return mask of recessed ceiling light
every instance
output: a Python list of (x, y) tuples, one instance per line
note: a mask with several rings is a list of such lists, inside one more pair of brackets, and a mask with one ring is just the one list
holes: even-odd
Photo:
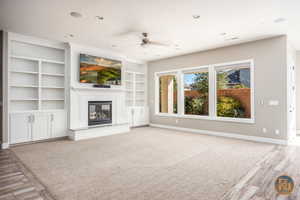
[(199, 19), (200, 17), (200, 15), (193, 15), (191, 16), (195, 19)]
[(224, 36), (228, 34), (224, 32), (219, 35)]
[(78, 12), (71, 12), (70, 15), (75, 18), (81, 18), (82, 16), (82, 14)]
[(102, 16), (95, 16), (96, 19), (100, 21), (104, 20), (104, 17)]
[(274, 23), (279, 23), (287, 21), (285, 20), (287, 19), (280, 17), (282, 18), (278, 18), (274, 20)]

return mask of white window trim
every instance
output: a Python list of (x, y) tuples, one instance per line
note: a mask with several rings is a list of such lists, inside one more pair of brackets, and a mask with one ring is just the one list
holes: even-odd
[(244, 60), (232, 62), (223, 63), (212, 65), (212, 67), (214, 71), (214, 85), (215, 83), (214, 89), (215, 87), (214, 94), (214, 108), (218, 107), (217, 106), (217, 85), (216, 72), (217, 68), (226, 67), (226, 66), (242, 64), (246, 63), (250, 65), (250, 101), (251, 109), (250, 114), (251, 112), (251, 118), (239, 118), (223, 117), (219, 117), (216, 115), (216, 111), (214, 117), (219, 120), (224, 121), (233, 121), (233, 122), (237, 121), (242, 122), (255, 123), (254, 112), (254, 63), (253, 59), (249, 59), (251, 60)]
[[(200, 66), (194, 67), (183, 68), (174, 70), (155, 72), (154, 74), (155, 86), (155, 115), (158, 116), (166, 117), (185, 118), (190, 119), (209, 120), (230, 122), (245, 123), (255, 123), (255, 115), (254, 110), (255, 112), (254, 81), (254, 59), (249, 59), (247, 60), (241, 60), (232, 62), (220, 63), (209, 65)], [(217, 91), (216, 87), (217, 83), (216, 74), (216, 69), (223, 66), (230, 65), (235, 65), (242, 64), (245, 63), (249, 63), (250, 67), (250, 81), (251, 86), (250, 90), (251, 102), (251, 118), (242, 118), (220, 117), (216, 116), (217, 98)], [(193, 115), (188, 115), (184, 114), (184, 82), (183, 84), (184, 76), (183, 78), (185, 72), (190, 72), (199, 70), (204, 68), (208, 68), (209, 74), (209, 116)], [(159, 77), (163, 75), (175, 75), (178, 83), (177, 87), (178, 91), (177, 100), (177, 114), (161, 113), (159, 111)]]
[[(164, 113), (160, 113), (159, 110), (159, 95), (159, 80), (160, 76), (169, 75), (174, 75), (177, 81), (177, 90), (179, 85), (180, 84), (182, 84), (178, 82), (179, 80), (179, 70), (171, 70), (169, 71), (156, 72), (154, 73), (155, 87), (155, 113), (156, 115), (161, 114), (170, 116), (177, 115), (177, 114)], [(177, 112), (178, 114), (179, 105), (180, 95), (177, 95)]]

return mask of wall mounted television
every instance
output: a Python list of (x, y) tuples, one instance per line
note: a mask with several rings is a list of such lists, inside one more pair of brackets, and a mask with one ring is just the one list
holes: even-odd
[(122, 62), (117, 60), (115, 60), (84, 54), (80, 54), (80, 83), (89, 83), (101, 85), (121, 85), (121, 72)]

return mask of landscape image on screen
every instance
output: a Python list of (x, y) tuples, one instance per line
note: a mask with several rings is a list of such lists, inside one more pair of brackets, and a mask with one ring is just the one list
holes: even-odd
[(122, 64), (121, 61), (98, 57), (84, 54), (80, 54), (80, 82), (83, 83), (91, 83), (105, 85), (120, 85), (121, 83), (121, 68)]

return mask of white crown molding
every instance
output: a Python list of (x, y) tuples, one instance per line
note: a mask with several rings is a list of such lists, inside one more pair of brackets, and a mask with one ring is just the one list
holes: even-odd
[(288, 145), (288, 141), (284, 140), (261, 137), (253, 136), (248, 136), (239, 134), (231, 133), (220, 132), (204, 130), (187, 128), (172, 126), (157, 124), (150, 123), (150, 126), (155, 127), (169, 129), (175, 130), (188, 132), (206, 135), (209, 135), (218, 136), (231, 138), (245, 140), (258, 142), (275, 144), (284, 145)]

